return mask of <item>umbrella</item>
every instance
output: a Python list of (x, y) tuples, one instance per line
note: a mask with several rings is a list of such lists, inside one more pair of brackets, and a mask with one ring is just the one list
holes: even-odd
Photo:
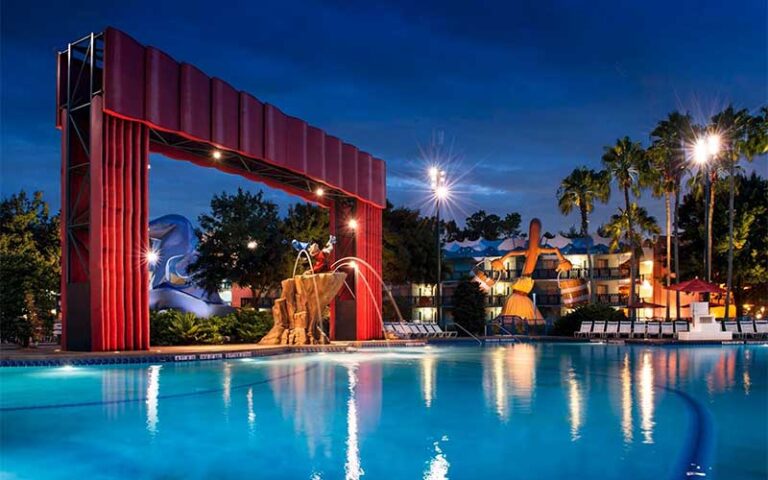
[(653, 309), (658, 308), (663, 308), (666, 306), (662, 305), (653, 303), (645, 301), (641, 301), (636, 303), (628, 305), (627, 308), (632, 309), (638, 309), (649, 308)]
[(685, 292), (686, 293), (725, 293), (725, 290), (715, 284), (704, 281), (697, 278), (688, 281), (666, 287), (668, 290)]

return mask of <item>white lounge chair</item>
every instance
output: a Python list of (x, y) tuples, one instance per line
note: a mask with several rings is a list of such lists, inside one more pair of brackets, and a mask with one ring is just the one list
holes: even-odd
[(606, 338), (610, 337), (614, 337), (618, 336), (619, 323), (615, 321), (608, 321), (606, 325), (606, 327), (604, 335)]
[(662, 322), (661, 325), (661, 337), (669, 336), (670, 337), (674, 337), (674, 326), (673, 322), (669, 321), (671, 322)]
[(459, 333), (455, 331), (443, 331), (439, 325), (435, 324), (433, 325), (434, 329), (443, 336), (446, 337), (456, 337)]
[(661, 335), (661, 324), (657, 321), (651, 321), (647, 322), (646, 333), (646, 338), (659, 338)]
[(755, 323), (756, 334), (758, 338), (764, 339), (768, 339), (768, 321), (760, 320), (756, 320)]
[(619, 336), (620, 337), (626, 336), (628, 338), (630, 338), (632, 334), (632, 322), (630, 321), (621, 321), (619, 325), (618, 337)]
[(574, 336), (578, 338), (585, 338), (589, 336), (592, 330), (593, 322), (591, 321), (582, 321), (580, 327), (579, 331), (574, 332)]
[(677, 320), (674, 322), (675, 326), (675, 332), (677, 333), (684, 332), (688, 332), (690, 329), (689, 323), (686, 321)]
[(731, 332), (734, 338), (741, 338), (742, 336), (741, 332), (739, 331), (737, 322), (735, 321), (725, 321), (727, 322), (723, 322), (723, 327), (726, 332)]
[(756, 332), (755, 327), (752, 320), (740, 320), (739, 322), (741, 333), (743, 338), (753, 338), (756, 336)]
[(605, 322), (601, 321), (596, 321), (598, 322), (594, 322), (593, 329), (591, 333), (591, 337), (596, 337), (601, 338), (605, 336), (605, 329), (606, 327)]
[(642, 337), (643, 339), (646, 335), (646, 322), (635, 322), (632, 326), (632, 332), (630, 338)]

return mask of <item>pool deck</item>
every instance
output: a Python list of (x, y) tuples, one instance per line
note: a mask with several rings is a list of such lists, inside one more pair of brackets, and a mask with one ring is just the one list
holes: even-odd
[(671, 338), (659, 339), (587, 339), (568, 337), (538, 336), (503, 336), (499, 337), (482, 337), (478, 339), (465, 337), (378, 341), (340, 341), (325, 345), (289, 346), (280, 345), (272, 346), (253, 344), (168, 346), (153, 347), (145, 351), (81, 352), (62, 351), (58, 345), (44, 345), (33, 348), (0, 348), (0, 367), (118, 364), (181, 362), (261, 357), (297, 353), (344, 352), (350, 349), (368, 349), (398, 347), (419, 347), (427, 345), (474, 345), (482, 341), (482, 345), (498, 345), (522, 342), (527, 343), (582, 343), (586, 342), (610, 345), (634, 345), (659, 346), (768, 344), (766, 341), (751, 341), (737, 340), (725, 342), (719, 341), (683, 342)]

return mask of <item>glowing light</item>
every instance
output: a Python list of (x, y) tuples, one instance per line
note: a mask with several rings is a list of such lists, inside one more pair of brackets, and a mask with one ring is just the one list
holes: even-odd
[(715, 134), (712, 134), (707, 137), (707, 147), (709, 155), (715, 156), (719, 153), (720, 149), (721, 140), (719, 135)]
[(256, 241), (252, 240), (247, 243), (247, 247), (248, 249), (253, 250), (257, 248), (258, 247), (258, 243)]
[(216, 160), (220, 160), (222, 157), (222, 152), (219, 150), (213, 150), (211, 154), (212, 158)]
[(429, 168), (429, 177), (432, 182), (436, 182), (438, 178), (439, 171), (437, 167), (433, 166)]
[(451, 193), (446, 185), (439, 185), (435, 190), (435, 195), (438, 199), (443, 200), (447, 199)]
[(55, 308), (53, 309), (51, 309), (50, 312), (51, 314), (56, 315), (57, 311)]
[(348, 227), (353, 230), (356, 230), (358, 226), (358, 223), (356, 219), (350, 219), (348, 222)]
[(157, 264), (158, 263), (160, 259), (160, 255), (158, 251), (154, 250), (149, 250), (146, 254), (146, 259), (149, 265), (153, 266)]
[(352, 269), (357, 270), (358, 270), (358, 265), (355, 261), (351, 261), (350, 263), (349, 261), (349, 265)]
[(319, 197), (322, 197), (324, 194), (325, 193), (323, 188), (319, 187), (315, 190), (315, 194)]
[(703, 139), (699, 139), (695, 143), (693, 152), (695, 161), (700, 164), (706, 163), (709, 159), (708, 148), (707, 142)]

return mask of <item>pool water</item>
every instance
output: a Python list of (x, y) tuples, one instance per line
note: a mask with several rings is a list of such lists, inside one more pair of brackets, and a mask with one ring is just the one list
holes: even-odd
[(181, 478), (425, 479), (504, 478), (700, 478), (745, 479), (768, 478), (768, 347), (759, 346), (652, 347), (591, 344), (519, 344), (495, 347), (432, 347), (154, 365), (28, 368), (0, 368), (0, 478), (26, 479)]

